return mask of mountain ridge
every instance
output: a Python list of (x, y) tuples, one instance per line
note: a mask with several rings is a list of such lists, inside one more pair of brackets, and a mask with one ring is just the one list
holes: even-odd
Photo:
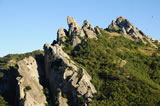
[[(44, 44), (44, 51), (35, 51), (30, 53), (18, 55), (8, 55), (0, 59), (0, 93), (12, 106), (23, 105), (54, 105), (58, 106), (91, 105), (140, 105), (160, 105), (160, 100), (158, 98), (160, 95), (160, 62), (160, 45), (159, 40), (154, 40), (149, 37), (123, 17), (119, 16), (116, 21), (113, 21), (105, 30), (97, 26), (93, 27), (87, 20), (84, 20), (82, 27), (79, 25), (73, 17), (69, 16), (67, 18), (68, 30), (60, 27), (57, 32), (57, 40), (54, 40), (52, 44)], [(39, 101), (39, 97), (33, 93), (34, 91), (39, 92), (43, 95), (43, 101)], [(27, 77), (27, 75), (32, 76), (32, 72), (36, 82), (26, 83), (32, 79), (32, 77)], [(8, 82), (13, 80), (13, 86)], [(4, 89), (8, 87), (16, 89)], [(10, 92), (13, 96), (8, 97)], [(14, 77), (9, 77), (9, 75), (14, 75)], [(35, 88), (34, 85), (38, 85)]]

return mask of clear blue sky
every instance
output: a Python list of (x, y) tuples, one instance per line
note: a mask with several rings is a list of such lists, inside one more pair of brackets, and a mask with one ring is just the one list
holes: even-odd
[(160, 39), (160, 0), (0, 0), (0, 56), (6, 55), (10, 53), (21, 53), (28, 52), (39, 49), (43, 49), (44, 43), (51, 43), (55, 38), (56, 40), (56, 35), (58, 28), (63, 27), (68, 29), (66, 17), (69, 16), (73, 16), (80, 25), (82, 25), (83, 20), (87, 19), (93, 26), (97, 25), (102, 28), (106, 28), (110, 24), (113, 19), (115, 20), (117, 16), (123, 16), (127, 18), (130, 22), (140, 29), (145, 33), (151, 37), (158, 39)]

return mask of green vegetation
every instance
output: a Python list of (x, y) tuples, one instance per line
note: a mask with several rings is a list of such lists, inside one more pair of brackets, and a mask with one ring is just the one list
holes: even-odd
[(3, 78), (4, 74), (3, 72), (0, 72), (0, 78)]
[(2, 96), (0, 96), (0, 106), (9, 106), (7, 102), (6, 102)]
[(26, 92), (32, 89), (31, 88), (30, 86), (26, 86), (24, 89), (24, 92)]
[(78, 72), (78, 76), (77, 74), (79, 81), (81, 79), (83, 75), (83, 71), (82, 68), (79, 68)]
[[(102, 31), (102, 35), (99, 35), (98, 40), (94, 39), (88, 39), (82, 40), (82, 44), (75, 48), (76, 49), (71, 48), (70, 43), (64, 45), (68, 45), (64, 49), (71, 57), (76, 63), (88, 71), (88, 72), (92, 77), (92, 82), (95, 86), (97, 90), (97, 94), (95, 94), (93, 99), (90, 105), (97, 106), (105, 106), (112, 105), (110, 106), (119, 105), (123, 106), (128, 105), (150, 105), (148, 106), (160, 105), (160, 53), (157, 49), (153, 48), (149, 45), (145, 45), (141, 42), (134, 41), (124, 37), (123, 35), (115, 36), (110, 32)], [(120, 60), (125, 60), (126, 62), (125, 66), (120, 66)]]
[(8, 54), (8, 55), (4, 57), (0, 57), (0, 70), (9, 70), (11, 66), (12, 67), (16, 67), (16, 62), (18, 62), (20, 60), (24, 59), (26, 57), (33, 56), (35, 59), (36, 55), (43, 55), (44, 54), (43, 51), (39, 50), (37, 50), (35, 51), (23, 54)]
[(52, 105), (51, 100), (51, 98), (50, 97), (48, 88), (47, 87), (43, 89), (43, 91), (46, 97), (48, 103), (45, 104), (45, 106), (52, 106), (51, 103)]

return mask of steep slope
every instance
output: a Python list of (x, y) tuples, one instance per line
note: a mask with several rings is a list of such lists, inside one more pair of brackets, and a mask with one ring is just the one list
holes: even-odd
[[(95, 28), (88, 24), (88, 21), (84, 21), (82, 28), (78, 27), (78, 28), (75, 27), (76, 31), (74, 32), (77, 34), (69, 33), (71, 28), (69, 24), (69, 31), (65, 30), (65, 36), (62, 42), (61, 39), (59, 31), (58, 33), (59, 39), (53, 42), (52, 46), (56, 48), (59, 43), (63, 49), (70, 57), (77, 64), (85, 69), (93, 79), (92, 78), (92, 82), (98, 92), (93, 96), (94, 99), (87, 104), (96, 106), (99, 105), (106, 105), (104, 106), (113, 105), (159, 105), (160, 101), (159, 96), (160, 98), (160, 65), (159, 61), (160, 57), (160, 53), (158, 48), (159, 44), (155, 44), (152, 39), (147, 36), (141, 31), (133, 26), (128, 20), (122, 17), (118, 17), (116, 22), (112, 22), (112, 23), (106, 31), (97, 27), (100, 33), (96, 33)], [(72, 42), (74, 38), (79, 39), (77, 44), (74, 47)], [(75, 32), (80, 32), (83, 30), (85, 35), (81, 36)], [(73, 20), (73, 26), (78, 25)], [(47, 49), (53, 54), (52, 49)], [(87, 26), (87, 30), (85, 29)], [(87, 33), (84, 31), (88, 31)]]
[(44, 51), (36, 51), (29, 53), (8, 55), (0, 59), (0, 104), (5, 105), (9, 104), (15, 106), (27, 105), (42, 106), (46, 105), (65, 106), (109, 106), (120, 105), (124, 106), (128, 105), (159, 106), (160, 104), (160, 41), (153, 39), (146, 35), (123, 17), (118, 17), (116, 21), (112, 21), (108, 28), (104, 29), (97, 27), (93, 27), (86, 19), (83, 23), (82, 28), (73, 17), (69, 16), (67, 18), (68, 29), (60, 28), (57, 32), (57, 40), (54, 40), (52, 44), (44, 44)]
[[(94, 99), (90, 105), (106, 105), (104, 106), (113, 105), (159, 105), (160, 101), (159, 96), (160, 98), (160, 66), (160, 53), (157, 49), (153, 48), (151, 50), (151, 46), (147, 46), (142, 43), (138, 43), (135, 41), (130, 40), (122, 36), (113, 36), (109, 33), (104, 31), (102, 35), (98, 37), (98, 40), (90, 39), (87, 41), (82, 41), (82, 44), (77, 47), (77, 48), (70, 51), (72, 59), (85, 69), (86, 69), (93, 79), (93, 85), (95, 85), (97, 92)], [(145, 50), (145, 53), (141, 52)]]
[(65, 53), (63, 49), (67, 47), (71, 48), (75, 48), (80, 44), (82, 39), (97, 39), (98, 34), (100, 34), (100, 31), (98, 27), (94, 28), (89, 23), (86, 19), (84, 22), (82, 28), (78, 25), (74, 18), (68, 15), (67, 20), (67, 21), (69, 29), (68, 30), (61, 28), (58, 30), (57, 35), (57, 41), (52, 42), (52, 45), (46, 44), (44, 45), (45, 57), (45, 63), (46, 77), (49, 81), (49, 85), (51, 90), (51, 94), (54, 99), (55, 105), (65, 106), (70, 105), (74, 106), (77, 105), (87, 105), (92, 99), (94, 94), (97, 92), (94, 86), (91, 82), (92, 79), (85, 69), (75, 64), (68, 55), (69, 54)]
[(54, 101), (57, 102), (56, 105), (63, 106), (74, 105), (72, 106), (83, 104), (88, 104), (89, 100), (90, 102), (92, 97), (93, 99), (93, 94), (97, 92), (95, 88), (90, 81), (91, 81), (91, 78), (85, 70), (79, 66), (74, 63), (70, 58), (62, 49), (62, 47), (57, 44), (54, 45), (54, 46), (47, 44), (44, 45), (45, 54), (45, 58), (46, 70), (47, 76), (46, 76), (49, 80), (50, 89), (51, 89), (52, 96), (55, 100), (56, 97), (58, 99)]

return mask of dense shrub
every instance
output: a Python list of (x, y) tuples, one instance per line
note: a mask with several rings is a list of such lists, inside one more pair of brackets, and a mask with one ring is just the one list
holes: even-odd
[[(89, 104), (95, 106), (122, 105), (122, 106), (127, 105), (158, 105), (160, 102), (160, 65), (160, 56), (156, 53), (157, 51), (153, 51), (153, 56), (146, 55), (138, 50), (145, 50), (152, 47), (149, 45), (145, 45), (141, 42), (133, 41), (124, 37), (123, 35), (117, 36), (112, 37), (109, 33), (102, 32), (102, 35), (98, 36), (98, 40), (94, 39), (88, 39), (82, 40), (82, 42), (79, 46), (74, 49), (72, 49), (65, 47), (65, 52), (67, 49), (67, 52), (75, 62), (85, 68), (92, 77), (92, 82), (95, 86), (97, 90), (97, 94), (95, 95), (93, 101)], [(123, 60), (127, 61), (126, 66), (125, 64), (122, 68), (119, 64), (119, 60)], [(68, 42), (68, 47), (72, 46)]]

